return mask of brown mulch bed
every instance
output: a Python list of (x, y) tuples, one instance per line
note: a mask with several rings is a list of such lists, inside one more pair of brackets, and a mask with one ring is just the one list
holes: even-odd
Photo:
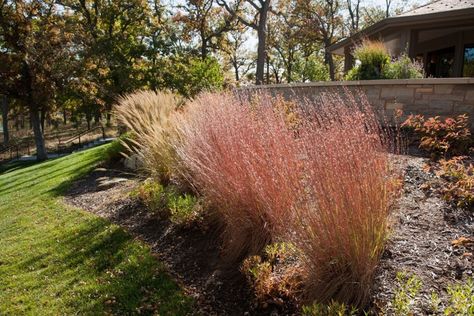
[(195, 314), (204, 315), (266, 315), (273, 314), (277, 315), (276, 310), (270, 309), (264, 311), (256, 309), (251, 292), (245, 279), (238, 271), (238, 267), (233, 268), (223, 264), (220, 259), (219, 252), (219, 235), (217, 230), (200, 223), (193, 225), (179, 226), (148, 211), (144, 205), (136, 198), (131, 198), (129, 192), (138, 185), (138, 180), (128, 173), (123, 171), (99, 168), (86, 177), (74, 183), (64, 198), (66, 203), (89, 211), (107, 219), (121, 226), (134, 236), (142, 240), (149, 245), (159, 260), (165, 264), (169, 272), (184, 289), (186, 293), (196, 300)]
[[(259, 310), (253, 302), (252, 292), (243, 276), (237, 272), (239, 267), (224, 268), (219, 255), (219, 235), (217, 230), (200, 222), (195, 225), (179, 226), (150, 212), (135, 198), (131, 198), (129, 193), (138, 183), (139, 179), (124, 170), (115, 170), (99, 168), (88, 176), (74, 183), (65, 198), (67, 204), (82, 208), (110, 220), (126, 229), (134, 236), (149, 244), (159, 260), (167, 266), (170, 273), (196, 301), (196, 314), (213, 315), (286, 315), (294, 313), (294, 306), (279, 308), (271, 306), (265, 310)], [(434, 174), (423, 171), (427, 159), (409, 156), (395, 158), (404, 170), (404, 191), (392, 213), (392, 230), (387, 247), (377, 271), (373, 295), (373, 309), (390, 309), (394, 294), (397, 288), (396, 275), (399, 271), (415, 274), (420, 278), (423, 284), (414, 312), (421, 315), (430, 313), (430, 297), (432, 289), (439, 293), (442, 300), (446, 301), (446, 289), (448, 285), (465, 280), (472, 276), (474, 263), (472, 245), (453, 246), (452, 241), (464, 236), (474, 236), (474, 224), (473, 213), (465, 212), (447, 204), (436, 190), (426, 185), (436, 182), (438, 186), (443, 184)]]
[(391, 309), (391, 301), (397, 288), (396, 273), (402, 271), (410, 275), (415, 275), (422, 281), (422, 287), (413, 308), (414, 315), (424, 315), (432, 313), (430, 302), (430, 297), (433, 290), (437, 292), (442, 302), (446, 303), (447, 297), (446, 288), (451, 284), (464, 281), (473, 276), (474, 264), (473, 245), (455, 246), (451, 243), (461, 237), (474, 236), (474, 220), (472, 212), (461, 210), (446, 203), (436, 188), (445, 185), (443, 181), (432, 173), (425, 171), (428, 159), (406, 156), (399, 158), (404, 170), (404, 191), (392, 213), (392, 230), (388, 243), (377, 272), (374, 290), (374, 305)]

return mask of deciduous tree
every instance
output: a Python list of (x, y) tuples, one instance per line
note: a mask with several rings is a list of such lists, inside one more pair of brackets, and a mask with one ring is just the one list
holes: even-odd
[(210, 50), (215, 50), (219, 48), (220, 44), (226, 33), (234, 28), (236, 18), (220, 6), (216, 5), (216, 0), (186, 0), (183, 5), (178, 5), (178, 9), (180, 10), (175, 17), (175, 21), (183, 22), (185, 26), (183, 35), (185, 35), (191, 40), (193, 35), (198, 38), (200, 49), (200, 54), (202, 59), (207, 59)]
[(297, 13), (304, 22), (305, 28), (303, 31), (308, 39), (313, 39), (322, 43), (324, 48), (324, 58), (325, 62), (329, 67), (329, 71), (331, 80), (335, 80), (335, 75), (336, 69), (334, 59), (328, 48), (339, 39), (342, 33), (343, 25), (343, 17), (341, 13), (341, 4), (339, 0), (297, 0), (298, 8)]
[(71, 29), (66, 19), (59, 14), (57, 6), (53, 2), (33, 0), (29, 1), (15, 0), (13, 1), (1, 1), (0, 6), (0, 32), (3, 44), (0, 54), (0, 93), (19, 99), (29, 108), (30, 117), (35, 140), (38, 160), (45, 160), (47, 156), (41, 123), (40, 113), (47, 111), (63, 77), (69, 75), (68, 70), (61, 67), (67, 63), (63, 61), (71, 58), (73, 50), (70, 45)]
[(234, 1), (222, 0), (216, 0), (218, 4), (222, 6), (241, 23), (257, 32), (258, 43), (257, 52), (256, 77), (256, 83), (257, 85), (265, 83), (264, 82), (265, 62), (267, 54), (267, 22), (271, 7), (271, 0), (238, 0)]

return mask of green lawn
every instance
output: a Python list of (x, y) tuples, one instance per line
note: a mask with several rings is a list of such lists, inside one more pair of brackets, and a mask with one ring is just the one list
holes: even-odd
[(84, 211), (68, 207), (61, 201), (61, 194), (71, 181), (86, 174), (100, 162), (108, 145), (46, 162), (27, 166), (18, 165), (0, 176), (0, 315), (69, 315), (73, 314), (88, 315), (116, 314), (121, 315), (140, 314), (185, 315), (192, 309), (192, 302), (168, 276), (163, 267), (152, 255), (149, 248), (141, 242), (136, 240), (119, 227)]

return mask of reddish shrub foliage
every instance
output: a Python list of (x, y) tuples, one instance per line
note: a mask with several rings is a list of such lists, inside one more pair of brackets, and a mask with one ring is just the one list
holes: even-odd
[(447, 118), (443, 121), (437, 116), (426, 119), (421, 115), (410, 115), (406, 121), (402, 124), (402, 128), (406, 128), (413, 131), (421, 138), (419, 147), (431, 153), (435, 159), (441, 156), (447, 156), (460, 155), (468, 153), (470, 145), (472, 144), (471, 135), (468, 125), (468, 116), (464, 114), (458, 116), (455, 118)]
[(439, 170), (435, 173), (448, 181), (448, 183), (442, 190), (445, 199), (449, 202), (454, 202), (458, 207), (462, 207), (474, 211), (474, 164), (466, 157), (460, 156), (462, 157), (455, 157), (449, 160), (441, 160)]
[(204, 94), (197, 98), (179, 118), (180, 140), (176, 146), (176, 152), (186, 168), (186, 176), (195, 187), (213, 203), (224, 224), (224, 254), (231, 260), (239, 260), (249, 254), (257, 254), (271, 241), (286, 240), (291, 242), (300, 250), (306, 271), (306, 286), (307, 298), (322, 301), (333, 299), (360, 306), (366, 302), (375, 267), (382, 252), (387, 230), (386, 222), (394, 187), (386, 149), (389, 143), (368, 103), (362, 97), (356, 101), (352, 95), (323, 95), (318, 101), (289, 102), (263, 95), (253, 97), (224, 94)]

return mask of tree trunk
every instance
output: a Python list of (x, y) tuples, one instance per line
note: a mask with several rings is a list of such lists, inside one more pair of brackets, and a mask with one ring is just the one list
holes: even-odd
[(112, 106), (111, 104), (107, 104), (106, 107), (106, 126), (111, 126), (111, 116)]
[(293, 81), (292, 78), (293, 60), (293, 58), (292, 53), (289, 53), (287, 64), (287, 83), (291, 83)]
[(92, 116), (90, 110), (87, 110), (85, 114), (86, 114), (87, 129), (90, 130), (91, 128), (91, 124)]
[(2, 115), (3, 133), (4, 143), (5, 145), (8, 144), (9, 140), (8, 119), (8, 113), (9, 109), (7, 96), (5, 95), (3, 96), (2, 105)]
[(266, 56), (266, 83), (267, 85), (270, 84), (270, 60), (268, 56)]
[(41, 130), (44, 135), (45, 131), (45, 124), (46, 112), (44, 109), (40, 111), (40, 120)]
[(65, 126), (67, 123), (67, 114), (65, 108), (63, 111), (63, 122)]
[(207, 44), (206, 37), (204, 31), (205, 30), (201, 28), (200, 37), (201, 35), (201, 56), (202, 60), (205, 60), (207, 56)]
[(34, 106), (30, 105), (30, 114), (31, 122), (34, 134), (35, 143), (36, 145), (37, 157), (37, 161), (43, 161), (47, 159), (47, 155), (43, 134), (41, 128), (41, 122), (39, 110)]
[(233, 62), (233, 64), (235, 75), (236, 82), (239, 82), (240, 79), (239, 74), (239, 67), (237, 63), (238, 62)]
[(94, 120), (96, 124), (99, 124), (101, 120), (101, 114), (99, 110), (96, 110), (94, 116)]
[(266, 0), (263, 4), (260, 10), (258, 27), (257, 31), (258, 39), (257, 62), (256, 77), (256, 84), (259, 85), (264, 83), (265, 62), (266, 56), (266, 47), (267, 25), (267, 17), (270, 6), (270, 0)]
[(329, 67), (329, 73), (331, 81), (334, 81), (335, 79), (335, 67), (333, 57), (331, 53), (328, 49), (328, 48), (330, 45), (330, 43), (325, 43), (325, 62)]
[(111, 126), (111, 113), (109, 110), (106, 115), (106, 126), (109, 126), (107, 127)]

